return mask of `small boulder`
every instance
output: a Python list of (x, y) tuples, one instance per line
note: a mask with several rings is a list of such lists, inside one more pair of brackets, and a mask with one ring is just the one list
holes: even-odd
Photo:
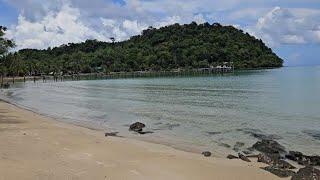
[(269, 166), (268, 167), (264, 167), (260, 168), (271, 173), (281, 178), (289, 177), (294, 175), (295, 173), (294, 171), (290, 170), (282, 169), (276, 166)]
[(140, 122), (136, 122), (136, 123), (131, 124), (129, 128), (130, 131), (141, 132), (145, 126), (146, 125)]
[(259, 154), (258, 157), (258, 162), (261, 162), (266, 164), (271, 165), (274, 163), (274, 159), (273, 159), (265, 154)]
[(246, 155), (246, 157), (251, 158), (258, 158), (259, 155), (255, 154), (249, 154), (251, 155)]
[(240, 159), (247, 162), (251, 162), (251, 160), (247, 157), (240, 153), (238, 155)]
[(295, 151), (289, 151), (289, 153), (285, 155), (286, 158), (294, 161), (298, 162), (298, 164), (308, 166), (306, 165), (316, 166), (320, 166), (320, 156), (312, 156), (304, 155), (303, 153)]
[(295, 167), (289, 163), (283, 160), (278, 158), (279, 157), (272, 156), (265, 154), (259, 154), (258, 157), (258, 162), (260, 162), (270, 165), (277, 167), (281, 169), (295, 169)]
[(108, 133), (109, 132), (105, 133), (105, 137), (112, 136), (114, 137), (118, 136), (118, 132), (112, 132)]
[(303, 155), (302, 157), (298, 158), (297, 162), (299, 163), (297, 164), (308, 166), (306, 165), (315, 166), (320, 166), (320, 156), (311, 156)]
[(274, 165), (280, 168), (285, 169), (295, 169), (297, 168), (286, 161), (282, 160), (279, 160), (275, 162)]
[(229, 159), (238, 159), (238, 157), (230, 154), (226, 157)]
[(262, 139), (264, 140), (259, 141), (252, 146), (255, 149), (261, 152), (268, 154), (281, 154), (286, 152), (284, 147), (277, 142), (273, 140), (266, 139)]
[(202, 155), (204, 155), (206, 157), (210, 157), (212, 153), (208, 151), (204, 151), (203, 153), (202, 151)]
[(296, 161), (304, 155), (300, 152), (296, 151), (289, 151), (289, 153), (285, 155), (286, 158), (292, 160), (292, 161)]
[(311, 166), (306, 166), (308, 167), (302, 168), (293, 176), (291, 180), (320, 180), (320, 170), (317, 169)]
[(316, 166), (320, 166), (320, 156), (309, 156), (310, 162), (311, 165)]

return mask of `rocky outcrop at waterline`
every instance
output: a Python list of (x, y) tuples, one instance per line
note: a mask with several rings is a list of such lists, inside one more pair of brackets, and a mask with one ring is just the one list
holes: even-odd
[(259, 141), (252, 146), (252, 148), (258, 151), (269, 154), (282, 154), (286, 153), (285, 147), (279, 144), (277, 141), (268, 139), (261, 139), (263, 140)]
[(284, 178), (292, 176), (296, 173), (295, 172), (291, 170), (280, 168), (276, 166), (268, 166), (266, 167), (260, 168), (271, 173), (281, 178)]
[(320, 170), (317, 169), (311, 166), (306, 166), (305, 168), (301, 168), (296, 174), (294, 174), (291, 180), (320, 180)]
[[(268, 138), (266, 139), (262, 139), (258, 141), (249, 148), (250, 152), (257, 151), (261, 152), (257, 155), (244, 155), (241, 153), (238, 154), (238, 157), (230, 154), (226, 157), (229, 159), (240, 159), (249, 163), (256, 157), (257, 161), (265, 164), (268, 166), (260, 168), (282, 178), (292, 177), (292, 180), (320, 180), (320, 170), (316, 168), (320, 166), (320, 156), (309, 156), (297, 151), (289, 151), (288, 153), (284, 146), (279, 143), (273, 139)], [(306, 167), (299, 169), (297, 173), (292, 170), (297, 168), (286, 160), (296, 161), (295, 162)], [(239, 151), (239, 149), (243, 147), (242, 143), (237, 142), (232, 150)]]
[[(311, 155), (304, 155), (303, 153), (296, 151), (289, 151), (281, 144), (274, 139), (278, 139), (274, 135), (262, 136), (258, 135), (256, 139), (260, 139), (250, 147), (246, 147), (246, 144), (242, 142), (236, 142), (233, 147), (227, 144), (223, 144), (222, 146), (232, 149), (239, 154), (238, 156), (230, 154), (226, 157), (229, 159), (239, 159), (248, 163), (255, 161), (263, 163), (267, 166), (260, 168), (282, 178), (287, 177), (292, 177), (293, 180), (304, 178), (306, 179), (319, 180), (319, 170), (314, 167), (316, 166), (320, 166), (320, 156)], [(137, 133), (142, 134), (153, 133), (148, 131), (144, 131), (144, 128), (146, 128), (146, 124), (139, 122), (135, 122), (129, 126), (129, 130)], [(213, 154), (209, 151), (205, 151), (201, 153), (204, 157), (209, 157)], [(106, 133), (105, 136), (117, 136), (117, 133)], [(301, 166), (295, 164), (304, 165), (300, 170), (295, 170), (296, 168)], [(217, 134), (209, 132), (208, 135), (212, 135)], [(292, 161), (296, 162), (294, 164)]]
[(272, 156), (265, 154), (259, 154), (258, 157), (258, 162), (260, 162), (270, 165), (275, 166), (282, 169), (295, 169), (295, 167), (286, 161), (280, 158), (280, 156)]
[[(269, 140), (263, 139), (265, 140), (259, 141), (252, 146), (254, 149), (261, 152), (258, 157), (258, 161), (270, 165), (267, 167), (261, 168), (280, 177), (288, 177), (292, 176), (292, 180), (320, 180), (320, 171), (313, 166), (320, 166), (320, 156), (309, 156), (297, 151), (291, 151), (287, 152), (284, 147), (277, 142), (273, 140), (267, 139)], [(302, 168), (296, 173), (290, 169), (294, 169), (296, 168), (284, 159), (286, 159), (297, 162), (299, 164), (307, 167)]]
[(316, 166), (320, 166), (320, 156), (312, 156), (304, 155), (303, 153), (295, 151), (289, 151), (289, 153), (285, 155), (286, 158), (296, 162), (301, 165), (307, 165)]
[(267, 155), (263, 154), (259, 154), (258, 156), (258, 160), (256, 161), (260, 162), (270, 165), (274, 163), (275, 161), (275, 159), (270, 157)]

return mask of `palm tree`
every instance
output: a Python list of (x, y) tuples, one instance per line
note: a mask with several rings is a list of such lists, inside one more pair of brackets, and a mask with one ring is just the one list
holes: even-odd
[(113, 45), (115, 41), (115, 38), (114, 37), (110, 37), (110, 39), (112, 42)]
[(3, 87), (4, 77), (6, 75), (7, 69), (4, 65), (0, 63), (0, 67), (1, 79), (1, 87)]

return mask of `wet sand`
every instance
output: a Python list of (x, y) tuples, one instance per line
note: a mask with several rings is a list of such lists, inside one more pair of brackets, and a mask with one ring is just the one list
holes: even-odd
[(239, 160), (230, 160), (223, 158), (210, 157), (208, 158), (204, 157), (200, 154), (181, 151), (167, 146), (140, 141), (132, 139), (116, 137), (105, 137), (104, 132), (98, 131), (60, 122), (50, 118), (39, 115), (4, 102), (0, 102), (0, 180), (15, 179), (33, 180), (36, 179), (79, 179), (114, 180), (132, 179), (133, 180), (165, 179), (176, 180), (201, 179), (205, 180), (220, 179), (242, 179), (246, 180), (255, 179), (279, 179), (279, 178), (259, 168), (266, 165), (254, 162), (249, 163)]

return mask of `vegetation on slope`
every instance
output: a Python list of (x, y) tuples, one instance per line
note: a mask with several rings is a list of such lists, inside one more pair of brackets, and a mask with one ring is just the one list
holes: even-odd
[(126, 41), (109, 43), (90, 40), (78, 44), (72, 43), (44, 50), (24, 49), (12, 54), (8, 54), (1, 59), (1, 65), (5, 70), (2, 72), (8, 75), (36, 75), (62, 72), (66, 74), (75, 73), (106, 72), (133, 71), (151, 71), (170, 70), (178, 68), (187, 69), (198, 68), (202, 68), (219, 65), (225, 62), (233, 62), (235, 68), (262, 68), (281, 67), (284, 61), (260, 40), (242, 31), (231, 26), (223, 26), (217, 23), (211, 24), (207, 23), (198, 25), (194, 21), (193, 23), (184, 25), (175, 24), (157, 29), (150, 27), (143, 31), (141, 35), (135, 36)]

